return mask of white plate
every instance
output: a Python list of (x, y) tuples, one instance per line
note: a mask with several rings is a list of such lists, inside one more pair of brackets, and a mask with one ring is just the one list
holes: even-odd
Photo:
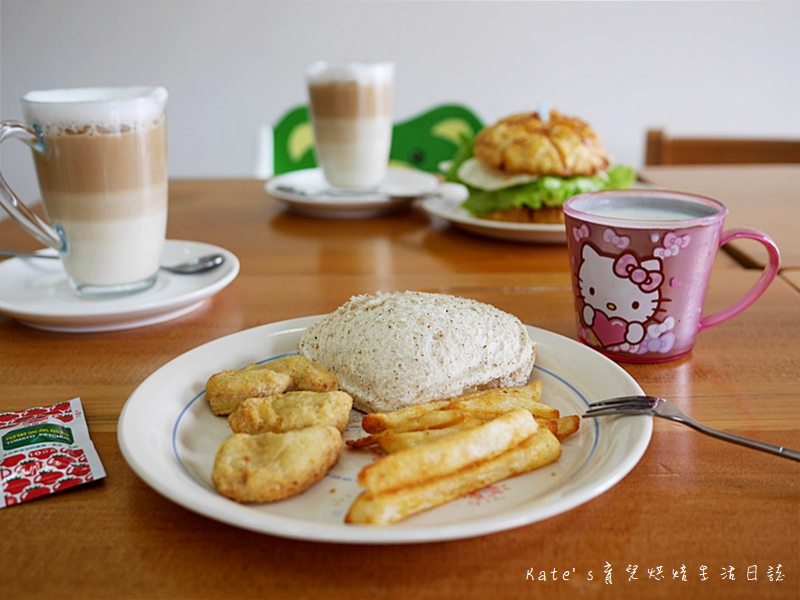
[[(528, 243), (549, 244), (566, 244), (566, 229), (565, 224), (523, 223), (496, 221), (474, 217), (462, 205), (464, 200), (458, 200), (454, 198), (430, 196), (422, 200), (421, 207), (428, 213), (446, 220), (458, 228), (481, 236), (508, 241)], [(650, 188), (648, 184), (636, 182), (633, 187), (640, 188)]]
[(368, 218), (392, 213), (409, 207), (414, 200), (437, 189), (440, 183), (439, 178), (432, 174), (414, 169), (389, 167), (386, 180), (376, 191), (350, 195), (333, 191), (324, 179), (320, 168), (299, 170), (277, 176), (269, 180), (265, 186), (266, 191), (294, 211), (308, 216), (326, 218)]
[[(355, 481), (358, 472), (376, 456), (372, 451), (344, 449), (339, 461), (324, 479), (294, 498), (271, 504), (241, 505), (216, 493), (210, 478), (217, 447), (231, 434), (226, 418), (213, 416), (203, 393), (208, 376), (223, 369), (239, 368), (296, 351), (302, 332), (319, 317), (309, 317), (255, 327), (202, 345), (174, 359), (146, 379), (129, 398), (119, 419), (118, 438), (123, 455), (134, 471), (155, 490), (185, 508), (221, 522), (258, 532), (296, 539), (343, 543), (413, 543), (464, 538), (487, 534), (536, 522), (569, 510), (603, 493), (623, 478), (638, 462), (648, 446), (652, 430), (651, 416), (582, 420), (580, 432), (565, 441), (561, 459), (551, 466), (490, 486), (486, 489), (388, 527), (346, 525), (342, 520), (361, 489)], [(543, 381), (543, 400), (567, 414), (582, 414), (590, 401), (619, 395), (642, 394), (641, 388), (622, 368), (593, 350), (563, 336), (531, 327), (527, 328), (537, 345), (537, 365), (532, 376)], [(355, 411), (345, 438), (360, 437), (360, 414)]]
[(105, 299), (90, 299), (78, 297), (71, 289), (61, 262), (56, 260), (29, 258), (13, 258), (0, 263), (0, 312), (32, 327), (53, 331), (82, 333), (128, 329), (146, 326), (174, 319), (196, 310), (211, 296), (226, 287), (238, 274), (239, 262), (236, 256), (227, 250), (205, 243), (167, 239), (160, 264), (169, 265), (180, 263), (191, 258), (217, 252), (225, 255), (225, 262), (219, 267), (206, 273), (191, 275), (177, 275), (161, 270), (155, 285), (150, 290), (124, 297)]
[(430, 197), (424, 199), (421, 204), (422, 208), (430, 214), (445, 219), (457, 227), (469, 232), (486, 237), (517, 242), (549, 244), (566, 244), (566, 229), (564, 224), (515, 223), (476, 218), (462, 207), (463, 200), (459, 201), (443, 197)]

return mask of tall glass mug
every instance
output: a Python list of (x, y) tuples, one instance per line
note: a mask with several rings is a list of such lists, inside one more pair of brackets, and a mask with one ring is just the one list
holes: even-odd
[[(613, 359), (628, 362), (660, 362), (679, 358), (690, 352), (698, 332), (736, 316), (757, 300), (775, 278), (780, 265), (780, 254), (774, 242), (761, 232), (745, 228), (722, 231), (727, 209), (718, 201), (696, 195), (666, 191), (628, 190), (582, 194), (569, 199), (564, 205), (579, 340)], [(738, 238), (749, 238), (761, 243), (768, 252), (768, 263), (759, 280), (747, 293), (731, 306), (707, 316), (701, 315), (715, 255), (721, 246)]]
[(0, 176), (0, 203), (26, 230), (41, 242), (57, 250), (73, 289), (81, 296), (101, 298), (136, 293), (152, 287), (156, 281), (166, 232), (167, 212), (166, 89), (159, 87), (125, 87), (48, 90), (28, 92), (21, 100), (26, 123), (0, 122), (0, 143), (7, 138), (17, 138), (27, 143), (32, 149), (47, 220), (43, 221), (26, 207)]
[(395, 66), (389, 62), (375, 63), (352, 62), (346, 63), (316, 62), (307, 68), (311, 120), (314, 134), (316, 156), (326, 181), (336, 190), (347, 192), (369, 191), (378, 187), (386, 177), (392, 138), (392, 92)]

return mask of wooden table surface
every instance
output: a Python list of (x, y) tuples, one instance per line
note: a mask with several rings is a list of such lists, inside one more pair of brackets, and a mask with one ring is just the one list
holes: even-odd
[[(676, 424), (656, 420), (652, 440), (641, 461), (625, 478), (598, 497), (570, 511), (533, 524), (477, 538), (423, 544), (373, 545), (315, 543), (253, 533), (194, 514), (156, 493), (134, 474), (122, 457), (117, 440), (117, 422), (126, 399), (142, 381), (172, 359), (205, 342), (262, 324), (331, 311), (354, 294), (409, 289), (450, 293), (489, 302), (518, 316), (524, 322), (574, 339), (572, 298), (565, 247), (498, 242), (462, 232), (415, 210), (389, 217), (352, 221), (319, 220), (295, 215), (264, 194), (262, 182), (233, 180), (171, 181), (168, 237), (213, 243), (233, 251), (242, 261), (239, 277), (198, 311), (171, 322), (127, 331), (84, 334), (47, 333), (0, 315), (0, 412), (82, 398), (91, 434), (108, 474), (104, 480), (0, 511), (2, 598), (523, 598), (797, 598), (800, 587), (800, 464), (712, 439)], [(739, 317), (703, 332), (690, 356), (668, 364), (624, 366), (648, 394), (664, 395), (708, 425), (800, 450), (800, 293), (788, 278), (779, 278), (759, 301)], [(684, 181), (678, 168), (669, 169), (669, 185), (734, 199), (742, 182), (760, 178), (760, 171), (737, 173), (735, 184), (725, 171), (687, 169)], [(707, 301), (707, 312), (731, 303), (759, 276), (720, 252)], [(792, 185), (779, 189), (750, 214), (759, 219), (800, 194), (800, 181), (791, 177)], [(0, 221), (0, 247), (32, 250), (36, 245), (14, 222)], [(785, 256), (800, 256), (798, 238), (786, 238)], [(730, 219), (750, 220), (737, 209)]]

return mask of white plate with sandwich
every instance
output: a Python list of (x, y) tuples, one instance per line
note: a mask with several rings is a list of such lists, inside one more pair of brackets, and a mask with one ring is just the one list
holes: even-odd
[(428, 213), (447, 220), (459, 228), (481, 236), (516, 242), (550, 244), (566, 244), (566, 232), (561, 205), (570, 197), (580, 193), (631, 187), (635, 180), (635, 171), (628, 166), (612, 164), (599, 136), (587, 122), (553, 111), (516, 113), (482, 129), (472, 142), (463, 146), (447, 169), (449, 179), (468, 186), (469, 196), (465, 202), (457, 203), (444, 198), (427, 198), (421, 205)]
[(566, 228), (564, 224), (532, 223), (521, 223), (506, 221), (491, 220), (475, 217), (463, 207), (463, 199), (455, 199), (445, 196), (432, 196), (422, 200), (420, 206), (430, 215), (444, 219), (460, 229), (477, 235), (506, 241), (543, 244), (566, 244)]
[[(224, 369), (236, 369), (296, 352), (304, 331), (322, 317), (308, 317), (264, 325), (217, 339), (177, 357), (147, 378), (130, 397), (121, 414), (118, 433), (120, 446), (129, 465), (153, 489), (183, 507), (217, 521), (256, 532), (318, 542), (378, 544), (431, 542), (480, 536), (530, 524), (564, 513), (598, 496), (620, 481), (635, 467), (648, 446), (652, 431), (652, 417), (634, 417), (582, 420), (580, 431), (564, 441), (561, 459), (546, 467), (500, 482), (389, 526), (350, 525), (343, 520), (355, 498), (363, 491), (356, 480), (361, 469), (377, 459), (376, 452), (346, 448), (327, 475), (304, 492), (286, 500), (265, 504), (239, 504), (217, 493), (211, 479), (215, 452), (231, 434), (227, 419), (212, 415), (203, 389), (209, 376)], [(530, 378), (543, 381), (542, 400), (566, 414), (582, 414), (590, 402), (609, 397), (643, 393), (640, 387), (622, 368), (593, 350), (567, 338), (541, 329), (524, 326), (536, 347), (536, 362)], [(364, 436), (360, 424), (363, 414), (353, 410), (344, 440)]]

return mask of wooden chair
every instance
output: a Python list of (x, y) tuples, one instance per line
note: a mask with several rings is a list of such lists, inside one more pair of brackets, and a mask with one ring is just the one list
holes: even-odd
[(800, 163), (800, 140), (780, 139), (671, 137), (664, 131), (659, 129), (647, 130), (645, 165), (656, 165), (717, 164), (745, 164)]

